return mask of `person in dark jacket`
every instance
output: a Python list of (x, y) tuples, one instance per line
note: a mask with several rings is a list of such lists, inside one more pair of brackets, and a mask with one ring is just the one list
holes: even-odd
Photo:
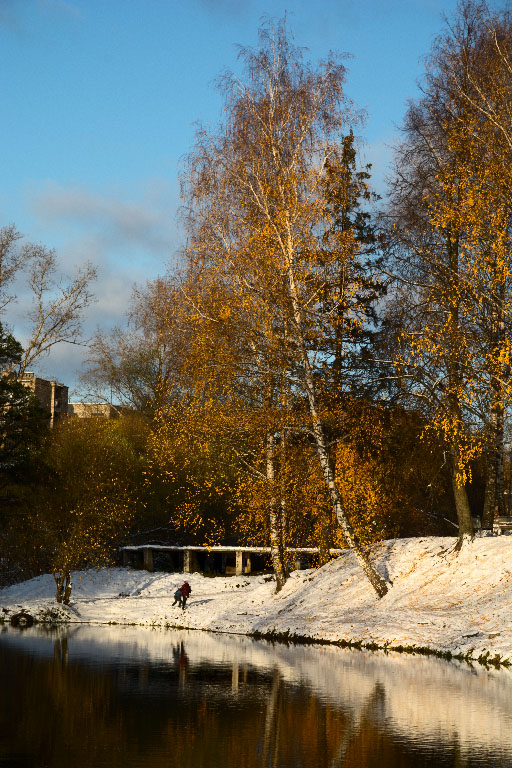
[(186, 602), (191, 593), (191, 588), (188, 582), (184, 581), (183, 585), (180, 587), (181, 595), (181, 606), (184, 611), (186, 604)]
[(181, 607), (182, 601), (182, 594), (181, 589), (178, 588), (175, 592), (174, 595), (174, 601), (172, 605), (173, 608), (178, 602), (178, 606)]

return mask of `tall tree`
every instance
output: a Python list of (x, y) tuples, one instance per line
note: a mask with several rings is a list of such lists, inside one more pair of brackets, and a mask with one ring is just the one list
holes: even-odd
[[(453, 172), (455, 159), (449, 156), (442, 130), (442, 117), (437, 114), (443, 105), (437, 93), (429, 91), (424, 102), (409, 109), (405, 127), (407, 139), (397, 152), (397, 176), (393, 192), (392, 237), (399, 285), (388, 309), (393, 315), (401, 314), (401, 322), (396, 330), (395, 365), (409, 396), (429, 417), (446, 442), (451, 477), (461, 536), (474, 533), (465, 485), (470, 459), (477, 449), (469, 432), (464, 405), (468, 403), (467, 378), (470, 363), (467, 340), (462, 320), (461, 306), (465, 296), (460, 260), (460, 230), (453, 221), (447, 226), (436, 227), (432, 221), (429, 197), (432, 191), (444, 194), (446, 181)], [(457, 207), (457, 190), (450, 196), (450, 203)]]
[(338, 255), (338, 284), (335, 291), (329, 286), (326, 292), (326, 305), (322, 311), (334, 313), (330, 331), (332, 338), (326, 349), (331, 375), (327, 382), (332, 388), (332, 396), (336, 402), (348, 391), (366, 395), (375, 388), (369, 368), (370, 353), (379, 325), (377, 314), (377, 303), (386, 294), (386, 280), (384, 276), (381, 240), (371, 208), (380, 198), (370, 187), (371, 164), (359, 169), (357, 151), (353, 129), (341, 139), (339, 151), (326, 158), (323, 196), (329, 211), (328, 224), (322, 238), (322, 248)]
[(181, 393), (185, 385), (182, 369), (183, 346), (186, 342), (186, 322), (176, 326), (182, 318), (178, 305), (183, 301), (176, 276), (173, 282), (162, 278), (149, 282), (143, 287), (134, 289), (127, 317), (127, 327), (123, 329), (116, 327), (108, 335), (99, 329), (91, 343), (84, 373), (81, 378), (81, 387), (86, 397), (96, 400), (111, 400), (151, 416), (167, 402)]
[(482, 350), (481, 356), (483, 421), (486, 429), (486, 488), (482, 522), (485, 527), (491, 527), (494, 514), (504, 514), (504, 423), (512, 393), (510, 349), (512, 336), (510, 299), (512, 284), (511, 234), (512, 178), (510, 171), (512, 155), (512, 89), (510, 75), (512, 71), (512, 21), (509, 8), (492, 12), (485, 1), (467, 0), (460, 6), (458, 23), (452, 26), (452, 48), (461, 64), (457, 68), (450, 64), (451, 86), (472, 116), (470, 123), (465, 129), (470, 146), (470, 157), (465, 170), (466, 203), (463, 215), (466, 226), (471, 233), (475, 262), (473, 278), (475, 298), (475, 331)]
[[(396, 365), (411, 396), (424, 404), (433, 425), (445, 439), (461, 537), (474, 534), (465, 484), (469, 473), (470, 461), (481, 449), (475, 429), (474, 382), (475, 349), (468, 320), (471, 314), (471, 268), (474, 255), (470, 243), (469, 232), (463, 217), (467, 197), (466, 174), (470, 153), (471, 111), (452, 86), (452, 72), (463, 67), (459, 51), (452, 51), (452, 34), (449, 30), (434, 42), (427, 65), (423, 98), (409, 107), (404, 126), (406, 138), (396, 151), (396, 172), (393, 190), (392, 228), (398, 279), (401, 285), (396, 295), (406, 311), (401, 314), (405, 324), (399, 333)], [(467, 34), (473, 34), (471, 26), (463, 21)]]
[(38, 487), (38, 491), (24, 520), (23, 531), (18, 531), (18, 536), (28, 537), (27, 548), (36, 546), (39, 566), (47, 568), (53, 573), (56, 584), (56, 600), (69, 604), (72, 589), (71, 570), (108, 563), (111, 559), (113, 545), (126, 533), (138, 509), (141, 489), (144, 481), (143, 473), (144, 463), (130, 437), (130, 427), (122, 418), (114, 420), (97, 419), (67, 420), (51, 431), (46, 452), (47, 475)]
[(23, 241), (23, 237), (13, 225), (0, 228), (0, 311), (4, 312), (17, 298), (12, 292), (12, 283), (15, 278), (20, 280), (26, 290), (23, 315), (27, 323), (27, 337), (21, 354), (14, 364), (11, 360), (9, 371), (16, 369), (18, 374), (22, 374), (58, 343), (81, 344), (83, 313), (93, 301), (91, 286), (96, 277), (96, 269), (90, 262), (80, 266), (70, 279), (59, 270), (55, 251)]
[(445, 439), (451, 460), (452, 479), (461, 535), (473, 533), (465, 485), (471, 461), (486, 446), (487, 476), (483, 523), (490, 527), (495, 508), (503, 507), (503, 422), (511, 393), (510, 370), (510, 291), (512, 284), (510, 225), (511, 202), (510, 147), (505, 139), (512, 100), (509, 77), (505, 75), (512, 38), (507, 14), (492, 18), (485, 3), (468, 0), (459, 6), (455, 19), (433, 45), (427, 68), (424, 97), (409, 108), (405, 124), (406, 140), (399, 149), (394, 194), (394, 232), (399, 275), (408, 312), (403, 316), (409, 324), (401, 338), (402, 350), (396, 361), (410, 384), (409, 391), (427, 403), (433, 422)]
[(322, 248), (323, 238), (335, 218), (324, 193), (327, 164), (340, 158), (343, 130), (354, 116), (342, 93), (346, 70), (340, 60), (333, 56), (315, 68), (304, 61), (303, 53), (292, 45), (282, 21), (277, 27), (269, 25), (260, 29), (260, 48), (240, 51), (247, 71), (243, 80), (227, 73), (220, 82), (225, 95), (226, 120), (216, 136), (200, 129), (185, 175), (184, 194), (188, 207), (189, 246), (186, 255), (196, 282), (208, 280), (222, 287), (227, 302), (219, 303), (217, 315), (200, 311), (211, 328), (223, 314), (248, 318), (245, 348), (251, 351), (250, 364), (253, 370), (271, 363), (269, 384), (278, 403), (283, 392), (296, 396), (300, 390), (308, 408), (308, 420), (329, 497), (345, 539), (379, 596), (386, 594), (387, 586), (363, 549), (348, 518), (336, 480), (316, 375), (325, 370), (325, 352), (338, 316), (338, 307), (344, 300), (340, 286), (340, 259), (351, 260), (358, 251), (353, 232), (344, 232), (337, 249)]

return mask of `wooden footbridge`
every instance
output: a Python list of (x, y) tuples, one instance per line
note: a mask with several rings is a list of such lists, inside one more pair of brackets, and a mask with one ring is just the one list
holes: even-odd
[[(187, 573), (198, 572), (231, 573), (238, 575), (249, 574), (255, 571), (262, 571), (271, 554), (271, 547), (219, 546), (182, 546), (151, 544), (120, 547), (120, 553), (123, 566), (138, 565), (149, 571), (154, 571), (155, 557), (159, 555), (165, 555), (166, 564), (169, 570), (182, 571)], [(306, 568), (310, 565), (312, 560), (319, 552), (318, 548), (291, 548), (286, 548), (286, 552), (293, 556), (295, 570)], [(331, 556), (337, 556), (345, 550), (339, 549), (329, 549)]]

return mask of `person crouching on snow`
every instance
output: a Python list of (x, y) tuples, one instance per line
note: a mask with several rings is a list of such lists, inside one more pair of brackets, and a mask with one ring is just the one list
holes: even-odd
[(180, 588), (179, 588), (175, 591), (174, 596), (174, 601), (172, 605), (173, 608), (177, 603), (180, 608), (182, 604), (182, 593)]
[(191, 588), (188, 582), (186, 580), (181, 587), (179, 591), (181, 592), (181, 606), (184, 611), (186, 604), (186, 602), (191, 593)]

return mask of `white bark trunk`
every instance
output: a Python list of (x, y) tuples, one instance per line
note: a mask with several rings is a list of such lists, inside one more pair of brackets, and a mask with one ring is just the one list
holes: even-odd
[(271, 555), (276, 581), (276, 592), (280, 591), (284, 585), (287, 579), (287, 573), (284, 561), (284, 555), (281, 532), (282, 528), (280, 518), (280, 509), (275, 496), (275, 471), (274, 467), (275, 439), (273, 434), (269, 433), (267, 436), (266, 453), (266, 470), (267, 480), (270, 488), (269, 519)]
[(319, 415), (315, 385), (313, 373), (305, 343), (302, 316), (294, 274), (292, 252), (290, 248), (287, 260), (288, 287), (293, 310), (295, 329), (304, 372), (304, 382), (307, 394), (315, 441), (321, 467), (326, 485), (332, 502), (336, 517), (348, 547), (353, 550), (359, 564), (379, 597), (383, 597), (388, 591), (388, 587), (384, 579), (375, 568), (368, 557), (362, 550), (356, 535), (345, 512), (339, 490), (336, 483), (333, 464), (327, 448), (323, 424)]

